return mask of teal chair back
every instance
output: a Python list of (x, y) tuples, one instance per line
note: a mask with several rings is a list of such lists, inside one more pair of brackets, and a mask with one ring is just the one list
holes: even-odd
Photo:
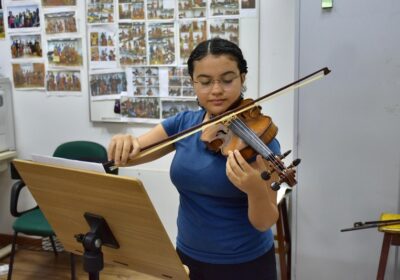
[(87, 161), (101, 163), (105, 163), (107, 160), (107, 151), (102, 145), (95, 142), (87, 141), (72, 141), (64, 143), (57, 147), (53, 154), (54, 157), (58, 157), (63, 158), (83, 161)]

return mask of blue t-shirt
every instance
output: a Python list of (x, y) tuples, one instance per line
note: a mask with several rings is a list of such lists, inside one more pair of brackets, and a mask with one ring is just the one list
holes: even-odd
[[(264, 232), (260, 232), (252, 226), (248, 218), (248, 206), (247, 195), (232, 184), (226, 176), (226, 157), (220, 154), (209, 151), (206, 146), (200, 139), (202, 133), (198, 132), (175, 143), (176, 152), (171, 165), (170, 176), (180, 195), (180, 202), (177, 223), (178, 228), (177, 247), (185, 254), (199, 261), (218, 264), (232, 264), (250, 261), (266, 253), (272, 246), (274, 241), (271, 229)], [(201, 123), (205, 115), (205, 110), (182, 112), (163, 121), (162, 124), (166, 132), (170, 136)], [(280, 144), (275, 138), (268, 146), (276, 154), (280, 154)]]

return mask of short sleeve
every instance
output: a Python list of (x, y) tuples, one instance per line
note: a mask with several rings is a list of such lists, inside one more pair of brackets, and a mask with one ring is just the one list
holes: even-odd
[(275, 155), (279, 155), (281, 154), (281, 150), (279, 141), (275, 138), (267, 145), (270, 149)]
[(182, 117), (182, 113), (177, 113), (179, 114), (170, 117), (162, 121), (161, 124), (169, 137), (177, 133), (178, 132), (179, 124), (181, 121)]

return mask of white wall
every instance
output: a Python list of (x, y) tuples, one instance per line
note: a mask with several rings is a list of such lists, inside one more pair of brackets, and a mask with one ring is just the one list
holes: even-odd
[[(400, 2), (391, 0), (377, 1), (356, 0), (352, 1), (335, 1), (331, 11), (322, 11), (320, 1), (304, 0), (298, 4), (299, 13), (297, 50), (298, 74), (302, 75), (316, 68), (327, 66), (332, 69), (332, 74), (300, 90), (298, 97), (297, 133), (298, 139), (298, 154), (303, 160), (298, 169), (298, 184), (295, 196), (295, 242), (294, 265), (296, 279), (361, 279), (375, 279), (377, 271), (383, 235), (375, 229), (361, 230), (341, 233), (340, 229), (352, 226), (354, 222), (378, 220), (382, 212), (399, 212), (400, 166), (399, 144), (400, 140), (400, 42), (398, 29), (393, 27), (400, 25)], [(395, 265), (395, 247), (392, 247), (385, 279), (400, 279), (400, 264)]]

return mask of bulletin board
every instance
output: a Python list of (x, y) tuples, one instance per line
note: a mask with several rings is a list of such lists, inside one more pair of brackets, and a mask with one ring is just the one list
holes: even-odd
[[(90, 120), (96, 122), (125, 122), (158, 123), (163, 119), (185, 110), (198, 110), (198, 106), (187, 70), (186, 62), (193, 48), (200, 42), (213, 37), (225, 38), (239, 45), (243, 51), (251, 72), (258, 73), (258, 24), (259, 9), (257, 0), (85, 0), (47, 0), (21, 1), (5, 0), (4, 16), (10, 43), (14, 87), (17, 91), (42, 90), (50, 95), (71, 96), (85, 96), (83, 83), (87, 83), (87, 95), (89, 96)], [(246, 87), (257, 96), (258, 88), (258, 74), (253, 74), (246, 81)]]

